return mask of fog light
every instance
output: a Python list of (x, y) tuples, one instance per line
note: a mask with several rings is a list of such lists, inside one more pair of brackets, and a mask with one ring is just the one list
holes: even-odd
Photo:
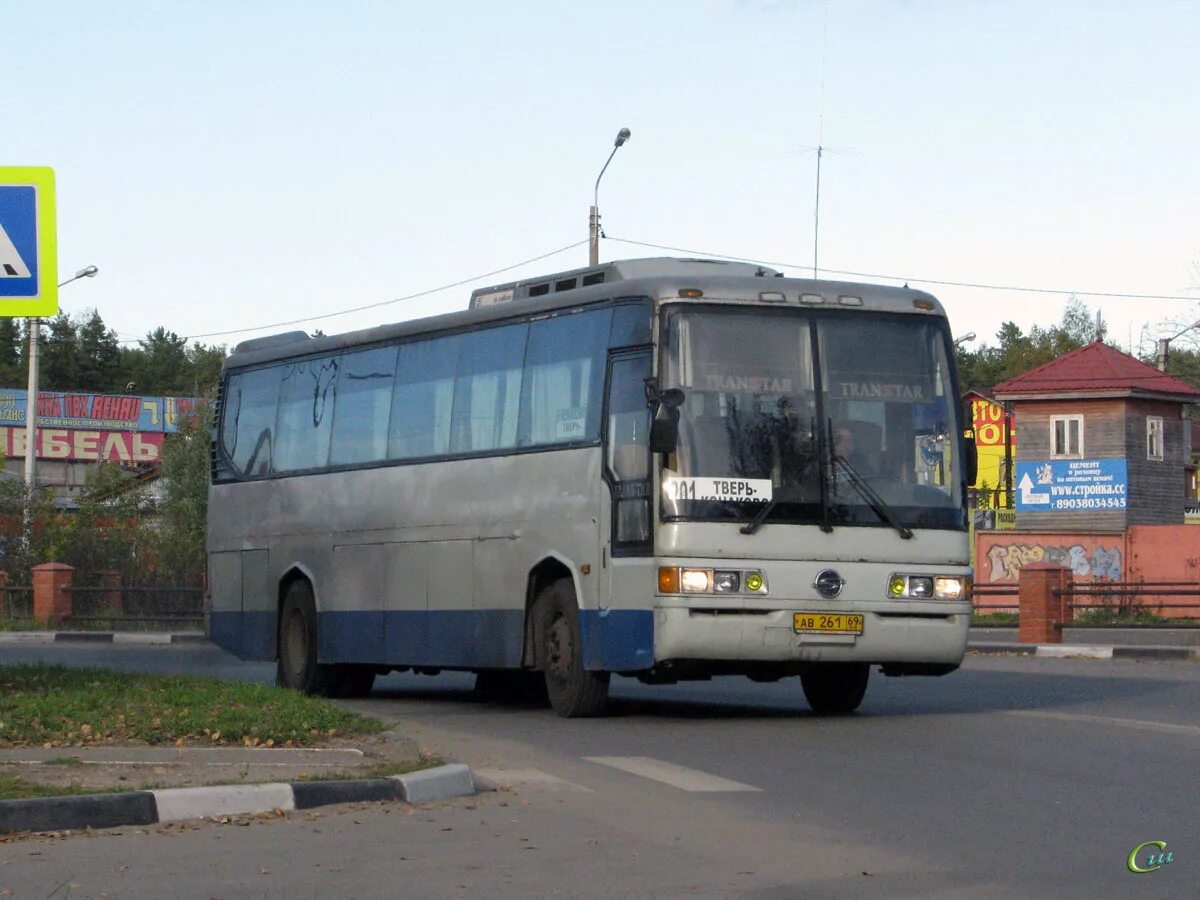
[(747, 590), (753, 592), (758, 592), (764, 589), (764, 580), (761, 574), (757, 572), (752, 572), (746, 575), (745, 584)]
[(713, 588), (715, 592), (738, 592), (740, 588), (741, 579), (739, 571), (715, 571), (713, 578)]
[(888, 590), (890, 598), (900, 598), (904, 596), (907, 586), (907, 579), (902, 576), (894, 576), (890, 579)]
[(681, 569), (681, 584), (683, 592), (707, 592), (711, 590), (712, 577), (710, 570), (698, 569)]
[(933, 578), (925, 576), (911, 576), (909, 579), (909, 596), (915, 598), (928, 598), (933, 596), (933, 588), (934, 590)]

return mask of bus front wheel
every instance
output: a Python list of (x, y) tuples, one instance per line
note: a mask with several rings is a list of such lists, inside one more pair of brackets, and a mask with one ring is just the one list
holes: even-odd
[(536, 604), (539, 625), (537, 632), (541, 643), (539, 656), (551, 707), (559, 717), (586, 717), (599, 715), (606, 707), (610, 677), (608, 672), (589, 671), (584, 666), (579, 613), (572, 583), (563, 578), (542, 591)]
[(823, 663), (814, 665), (800, 675), (804, 695), (814, 713), (821, 715), (846, 715), (857, 709), (863, 700), (870, 674), (870, 666), (865, 663)]
[(317, 619), (312, 589), (306, 581), (294, 581), (288, 589), (282, 607), (279, 625), (277, 674), (276, 680), (277, 686), (298, 690), (309, 695), (337, 696), (341, 680), (334, 666), (318, 664), (317, 659)]

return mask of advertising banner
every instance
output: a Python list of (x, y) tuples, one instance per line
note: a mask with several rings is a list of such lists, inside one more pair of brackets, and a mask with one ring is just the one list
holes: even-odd
[(1126, 508), (1127, 488), (1126, 459), (1104, 459), (1100, 460), (1062, 460), (1018, 462), (1016, 468), (1016, 509), (1024, 511), (1072, 511), (1091, 512)]
[[(39, 428), (56, 428), (117, 431), (172, 433), (178, 431), (180, 423), (198, 413), (201, 401), (194, 398), (151, 396), (135, 396), (39, 391), (37, 413)], [(2, 389), (0, 393), (0, 424), (15, 426), (25, 424), (27, 391), (18, 389)]]
[[(163, 432), (132, 432), (71, 429), (39, 428), (37, 432), (37, 455), (39, 459), (91, 462), (110, 461), (132, 463), (150, 463), (161, 461), (164, 436)], [(26, 428), (0, 426), (0, 442), (6, 457), (24, 457), (26, 452)]]

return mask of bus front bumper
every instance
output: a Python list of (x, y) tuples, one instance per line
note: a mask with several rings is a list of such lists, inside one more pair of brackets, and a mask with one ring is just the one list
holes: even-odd
[[(917, 609), (871, 608), (858, 604), (852, 609), (839, 609), (836, 603), (826, 604), (819, 610), (814, 606), (760, 611), (690, 608), (686, 606), (659, 604), (654, 612), (654, 655), (657, 665), (677, 660), (745, 661), (752, 663), (856, 662), (880, 663), (919, 663), (959, 665), (965, 653), (971, 613), (971, 603), (939, 602)], [(824, 612), (863, 615), (862, 634), (828, 634), (796, 633), (794, 615), (807, 612)]]

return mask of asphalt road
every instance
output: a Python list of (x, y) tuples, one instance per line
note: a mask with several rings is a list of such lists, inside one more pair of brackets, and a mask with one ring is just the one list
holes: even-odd
[[(419, 811), (397, 806), (341, 807), (243, 827), (205, 824), (56, 839), (25, 839), (0, 846), (0, 888), (18, 897), (75, 896), (534, 896), (1195, 897), (1200, 891), (1200, 766), (1200, 666), (1191, 663), (969, 657), (963, 670), (943, 679), (873, 679), (861, 712), (843, 720), (810, 716), (796, 680), (766, 686), (731, 677), (693, 685), (650, 687), (615, 679), (613, 715), (602, 720), (558, 720), (549, 711), (483, 702), (471, 695), (468, 676), (391, 676), (380, 681), (372, 698), (349, 705), (390, 719), (425, 746), (467, 763), (499, 790)], [(266, 680), (273, 675), (268, 666), (242, 664), (210, 647), (3, 647), (0, 662), (43, 660)], [(1135, 845), (1165, 840), (1173, 862), (1136, 876), (1125, 865)]]

